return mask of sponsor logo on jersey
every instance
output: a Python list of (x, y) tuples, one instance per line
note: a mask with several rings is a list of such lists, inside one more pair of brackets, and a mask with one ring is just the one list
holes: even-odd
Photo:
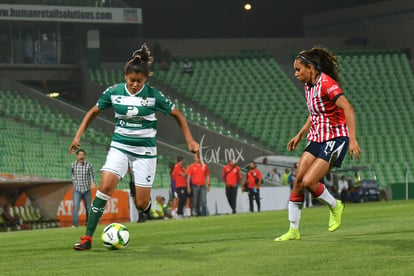
[(135, 123), (127, 122), (123, 120), (119, 120), (121, 121), (119, 123), (121, 127), (142, 127), (142, 124), (140, 123)]
[(336, 86), (335, 83), (333, 86), (327, 89), (327, 93), (329, 93), (333, 91), (338, 89), (339, 88), (337, 84)]

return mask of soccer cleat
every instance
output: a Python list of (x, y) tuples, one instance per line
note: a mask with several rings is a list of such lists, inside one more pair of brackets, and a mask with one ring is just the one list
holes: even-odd
[(330, 214), (328, 230), (331, 232), (333, 232), (339, 228), (342, 222), (342, 217), (344, 209), (344, 207), (343, 203), (339, 200), (337, 200), (337, 204), (335, 208), (331, 208), (330, 210)]
[(80, 238), (81, 240), (80, 242), (75, 244), (74, 246), (74, 250), (82, 251), (83, 250), (90, 250), (91, 248), (92, 241), (92, 237), (88, 236), (85, 235)]
[(137, 223), (142, 223), (146, 222), (147, 218), (147, 214), (146, 214), (142, 211), (138, 211), (138, 218)]
[(300, 234), (298, 229), (296, 229), (290, 228), (288, 232), (274, 239), (274, 241), (278, 242), (279, 241), (297, 240), (301, 239), (300, 238)]

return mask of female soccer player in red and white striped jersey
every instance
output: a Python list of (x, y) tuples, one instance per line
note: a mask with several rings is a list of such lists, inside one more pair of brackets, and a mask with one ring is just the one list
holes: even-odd
[(288, 232), (276, 238), (275, 241), (300, 240), (299, 224), (304, 198), (304, 190), (308, 189), (315, 198), (329, 206), (330, 210), (330, 216), (328, 230), (334, 232), (341, 224), (344, 207), (343, 203), (333, 197), (323, 184), (319, 182), (334, 166), (340, 167), (349, 146), (350, 159), (359, 159), (362, 152), (356, 138), (355, 114), (353, 108), (344, 95), (341, 89), (337, 70), (338, 64), (336, 58), (326, 50), (321, 48), (313, 48), (309, 50), (301, 51), (294, 62), (295, 77), (305, 84), (305, 93), (308, 109), (310, 114), (304, 125), (297, 134), (288, 143), (287, 147), (290, 152), (295, 149), (305, 134), (308, 133), (307, 137), (308, 143), (299, 163), (293, 189), (290, 196), (288, 207), (290, 228)]

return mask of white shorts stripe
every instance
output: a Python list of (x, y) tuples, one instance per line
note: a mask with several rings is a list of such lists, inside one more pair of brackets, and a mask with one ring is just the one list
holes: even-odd
[[(346, 143), (345, 141), (333, 151), (329, 160), (329, 162), (332, 166), (331, 162), (336, 162), (336, 159), (340, 156), (343, 149)], [(335, 157), (333, 161), (332, 158), (332, 157)]]
[(143, 147), (131, 146), (123, 144), (118, 142), (112, 141), (111, 143), (111, 147), (113, 147), (124, 150), (136, 155), (141, 155), (146, 156), (144, 155), (151, 156), (156, 156), (157, 154), (157, 148), (155, 147)]

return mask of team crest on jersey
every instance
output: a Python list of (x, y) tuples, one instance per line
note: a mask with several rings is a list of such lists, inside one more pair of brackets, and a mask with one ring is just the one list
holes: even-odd
[(143, 106), (147, 106), (148, 104), (148, 99), (145, 97), (143, 97), (141, 101), (141, 105)]
[(133, 116), (137, 115), (139, 111), (137, 107), (133, 106), (128, 106), (128, 110), (126, 114), (128, 116)]

